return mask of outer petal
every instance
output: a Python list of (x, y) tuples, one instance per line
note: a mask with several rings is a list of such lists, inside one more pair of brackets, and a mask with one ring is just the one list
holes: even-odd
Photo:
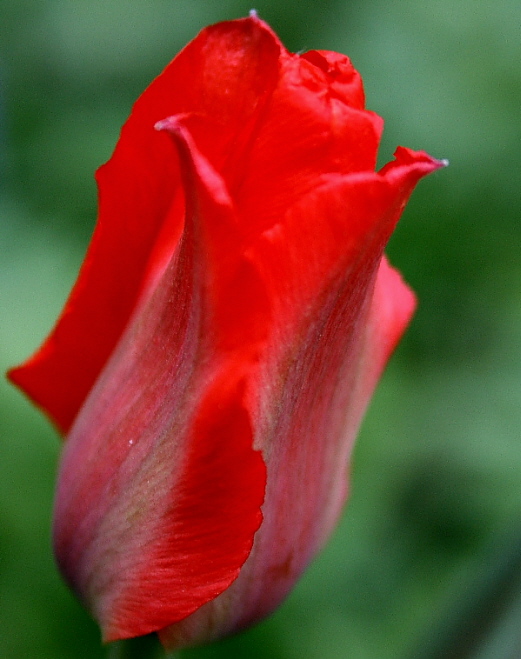
[[(383, 247), (416, 181), (442, 164), (423, 155), (405, 151), (405, 162), (400, 159), (383, 174), (344, 177), (309, 195), (289, 211), (278, 229), (269, 231), (252, 251), (267, 284), (275, 311), (267, 350), (256, 377), (250, 379), (249, 401), (256, 430), (255, 445), (261, 447), (268, 469), (268, 478), (263, 523), (255, 538), (253, 550), (236, 581), (221, 595), (188, 618), (162, 631), (161, 638), (167, 647), (178, 647), (208, 639), (209, 629), (218, 636), (247, 625), (274, 610), (330, 534), (346, 496), (346, 466), (362, 415), (385, 363), (408, 322), (415, 305), (413, 295), (382, 257)], [(282, 279), (279, 267), (284, 268), (285, 275)]]
[[(204, 605), (189, 617), (162, 630), (159, 634), (165, 647), (173, 649), (210, 641), (247, 626), (272, 612), (287, 594), (315, 552), (331, 532), (347, 492), (346, 462), (352, 447), (355, 431), (350, 429), (338, 440), (331, 442), (331, 437), (325, 428), (314, 447), (306, 447), (307, 434), (301, 425), (291, 439), (291, 469), (286, 475), (276, 474), (268, 485), (267, 499), (264, 507), (265, 521), (256, 536), (253, 550), (238, 579), (220, 596)], [(358, 424), (382, 369), (408, 323), (415, 307), (415, 297), (403, 283), (398, 273), (389, 267), (384, 257), (380, 267), (364, 331), (357, 346), (360, 352), (357, 364), (361, 378), (354, 383), (353, 403), (346, 406), (343, 424), (351, 423)], [(278, 464), (286, 471), (288, 466), (281, 464), (284, 457), (277, 453), (270, 458), (269, 467), (278, 471)], [(317, 513), (315, 509), (324, 503), (324, 498), (329, 499), (328, 510)], [(319, 500), (312, 499), (317, 493), (317, 481)], [(330, 469), (326, 476), (323, 469)]]
[(202, 115), (219, 119), (215, 131), (206, 131), (205, 152), (212, 159), (218, 159), (218, 153), (227, 153), (229, 143), (237, 138), (237, 126), (249, 126), (261, 110), (277, 82), (280, 48), (279, 40), (264, 23), (254, 18), (210, 26), (184, 49), (136, 102), (131, 116), (123, 128), (120, 140), (110, 161), (98, 171), (99, 199), (99, 218), (94, 236), (78, 280), (54, 330), (38, 352), (27, 363), (10, 371), (10, 378), (44, 409), (62, 432), (66, 432), (119, 339), (142, 292), (151, 281), (160, 277), (176, 246), (182, 231), (184, 212), (184, 202), (176, 153), (172, 143), (154, 130), (155, 123), (173, 114), (197, 110)]
[(260, 524), (266, 477), (262, 457), (253, 447), (253, 430), (245, 399), (246, 383), (264, 336), (268, 309), (263, 303), (260, 288), (256, 307), (242, 308), (242, 324), (233, 337), (223, 315), (223, 301), (257, 289), (258, 275), (234, 246), (233, 208), (221, 179), (197, 151), (180, 122), (171, 121), (186, 175), (187, 215), (183, 235), (164, 275), (141, 301), (125, 333), (78, 416), (64, 450), (56, 502), (55, 523), (55, 550), (63, 573), (103, 627), (105, 641), (148, 633), (185, 617), (226, 589), (238, 574), (251, 549), (253, 537)]

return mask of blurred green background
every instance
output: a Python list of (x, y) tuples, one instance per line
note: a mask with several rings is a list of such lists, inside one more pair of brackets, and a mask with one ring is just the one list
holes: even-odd
[[(387, 120), (380, 160), (387, 161), (398, 143), (451, 161), (451, 166), (421, 182), (390, 245), (389, 256), (417, 292), (421, 302), (415, 320), (386, 373), (366, 419), (354, 458), (350, 503), (336, 535), (281, 609), (253, 631), (210, 647), (185, 652), (187, 659), (246, 657), (257, 659), (399, 659), (475, 656), (484, 659), (521, 657), (520, 533), (521, 529), (521, 352), (520, 337), (521, 5), (518, 0), (444, 0), (387, 2), (383, 0), (257, 0), (256, 9), (273, 26), (291, 51), (321, 48), (346, 52), (365, 78), (368, 106)], [(95, 168), (108, 158), (133, 101), (187, 41), (208, 23), (246, 15), (251, 5), (240, 0), (0, 0), (0, 371), (29, 356), (50, 329), (73, 282), (96, 218)], [(95, 625), (62, 584), (52, 561), (49, 530), (59, 440), (47, 422), (16, 390), (0, 382), (0, 658), (9, 659), (93, 658), (106, 656)]]

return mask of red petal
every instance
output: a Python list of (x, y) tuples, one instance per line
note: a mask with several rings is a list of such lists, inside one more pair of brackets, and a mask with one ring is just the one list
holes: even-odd
[(339, 53), (328, 51), (315, 51), (307, 51), (300, 56), (304, 59), (306, 59), (322, 70), (327, 75), (329, 82), (330, 94), (335, 96), (345, 104), (357, 109), (363, 110), (365, 106), (365, 96), (361, 77), (352, 65), (350, 59), (346, 56)]
[[(244, 219), (244, 234), (247, 242), (253, 241), (258, 234), (278, 222), (295, 200), (316, 188), (331, 173), (345, 174), (362, 171), (374, 171), (382, 124), (380, 117), (360, 108), (361, 84), (347, 57), (335, 62), (337, 68), (331, 70), (314, 64), (319, 54), (308, 53), (300, 57), (284, 52), (281, 56), (281, 69), (280, 80), (262, 117), (262, 124), (253, 135), (246, 158), (237, 158), (235, 151), (230, 158), (235, 170), (229, 165), (223, 174), (239, 211)], [(350, 94), (340, 88), (339, 79), (350, 80), (355, 92), (346, 84)], [(327, 53), (321, 53), (320, 60), (325, 62)]]
[(420, 176), (438, 167), (439, 163), (416, 153), (408, 164), (398, 161), (387, 175), (370, 174), (341, 177), (310, 194), (290, 209), (280, 225), (265, 234), (249, 253), (265, 279), (274, 308), (270, 339), (257, 376), (250, 377), (249, 403), (254, 421), (256, 445), (262, 448), (268, 471), (266, 498), (263, 506), (264, 522), (255, 537), (254, 547), (237, 580), (221, 595), (186, 619), (160, 632), (165, 645), (172, 648), (216, 637), (247, 625), (274, 610), (330, 534), (346, 495), (346, 466), (361, 418), (383, 367), (410, 318), (415, 305), (413, 295), (380, 255), (410, 192)]
[(55, 522), (55, 548), (62, 571), (101, 624), (106, 641), (151, 632), (187, 616), (227, 588), (237, 576), (250, 551), (254, 534), (260, 524), (266, 476), (261, 453), (254, 451), (251, 421), (244, 399), (245, 382), (257, 359), (260, 339), (265, 335), (267, 308), (252, 308), (253, 317), (242, 311), (242, 341), (222, 338), (219, 317), (223, 314), (221, 300), (256, 285), (255, 272), (237, 250), (231, 249), (227, 258), (222, 258), (225, 245), (233, 246), (235, 221), (226, 189), (211, 165), (199, 154), (182, 123), (172, 120), (169, 127), (174, 131), (186, 175), (187, 215), (183, 236), (168, 268), (140, 303), (124, 335), (92, 391), (72, 429), (64, 451), (58, 489)]
[(414, 187), (420, 178), (445, 164), (422, 153), (400, 148), (396, 154), (397, 158), (379, 173), (363, 173), (344, 176), (331, 176), (306, 196), (295, 199), (279, 223), (263, 233), (248, 252), (266, 282), (269, 298), (274, 308), (273, 315), (280, 346), (284, 344), (279, 332), (287, 332), (293, 337), (295, 323), (305, 322), (321, 313), (327, 303), (324, 295), (329, 293), (331, 287), (354, 276), (358, 270), (364, 269), (369, 273), (376, 268), (384, 248)]
[(182, 230), (183, 202), (176, 154), (170, 141), (153, 129), (155, 123), (171, 115), (193, 110), (212, 118), (218, 117), (218, 131), (206, 133), (205, 154), (211, 159), (221, 152), (227, 153), (227, 144), (236, 138), (236, 125), (248, 126), (261, 110), (277, 79), (280, 44), (271, 30), (258, 19), (246, 19), (208, 27), (184, 49), (136, 102), (131, 116), (123, 128), (120, 140), (110, 161), (97, 172), (100, 206), (98, 224), (78, 281), (54, 330), (38, 352), (23, 365), (10, 371), (9, 377), (44, 409), (62, 432), (66, 432), (119, 339), (142, 292), (151, 279), (157, 278), (174, 250)]

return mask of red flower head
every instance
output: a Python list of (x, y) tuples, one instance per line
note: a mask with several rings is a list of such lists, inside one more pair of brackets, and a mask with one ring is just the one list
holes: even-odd
[(345, 56), (330, 52), (288, 53), (267, 25), (254, 16), (205, 28), (172, 62), (136, 102), (110, 161), (98, 171), (99, 221), (81, 273), (55, 329), (35, 356), (9, 374), (67, 435), (57, 489), (54, 531), (56, 556), (65, 578), (97, 619), (107, 641), (158, 631), (167, 648), (188, 645), (236, 630), (269, 613), (280, 603), (332, 530), (346, 494), (346, 466), (361, 416), (384, 365), (415, 308), (413, 295), (381, 254), (416, 181), (444, 164), (423, 153), (399, 148), (392, 163), (374, 172), (382, 119), (365, 109), (361, 79)]

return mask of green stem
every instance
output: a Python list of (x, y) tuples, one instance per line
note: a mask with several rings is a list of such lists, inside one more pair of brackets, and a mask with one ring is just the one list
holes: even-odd
[(107, 646), (107, 659), (175, 659), (179, 657), (179, 653), (166, 653), (162, 647), (155, 634), (150, 635), (111, 643)]

